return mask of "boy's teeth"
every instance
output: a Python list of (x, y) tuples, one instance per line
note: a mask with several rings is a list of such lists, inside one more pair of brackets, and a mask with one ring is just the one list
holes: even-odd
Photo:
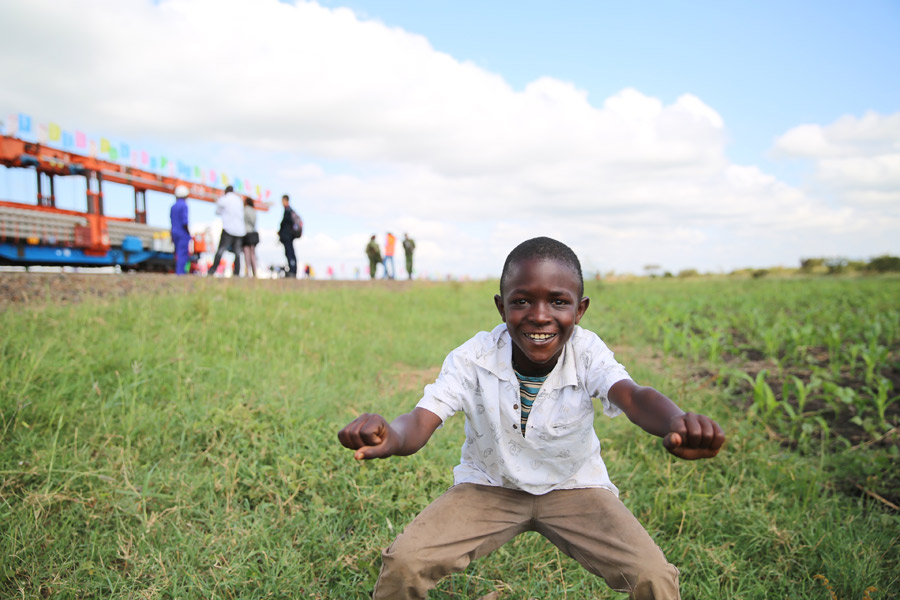
[(532, 339), (540, 341), (545, 340), (551, 338), (555, 334), (528, 334), (528, 337), (532, 338)]

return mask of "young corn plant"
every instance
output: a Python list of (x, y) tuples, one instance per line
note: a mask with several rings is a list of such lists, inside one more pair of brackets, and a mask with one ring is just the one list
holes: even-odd
[(874, 383), (876, 371), (879, 371), (888, 360), (890, 352), (887, 348), (878, 344), (870, 343), (868, 347), (864, 348), (861, 352), (861, 356), (865, 365), (864, 378), (865, 383), (870, 386)]
[(758, 373), (755, 378), (743, 372), (738, 373), (752, 386), (754, 400), (753, 409), (756, 414), (762, 413), (766, 420), (770, 418), (778, 406), (778, 401), (770, 385), (766, 380), (768, 371), (764, 369)]
[(885, 430), (890, 429), (890, 425), (886, 419), (886, 410), (891, 404), (900, 398), (900, 395), (888, 397), (893, 390), (893, 383), (888, 379), (882, 376), (878, 378), (877, 385), (874, 389), (870, 388), (878, 417), (878, 426)]
[(842, 344), (842, 330), (840, 324), (836, 323), (831, 323), (825, 331), (824, 341), (828, 350), (830, 367), (834, 376), (839, 376), (841, 364), (841, 356), (840, 351)]
[[(789, 379), (785, 379), (782, 385), (782, 408), (791, 423), (790, 437), (799, 441), (808, 436), (814, 429), (810, 420), (810, 416), (805, 413), (807, 403), (811, 395), (821, 384), (821, 380), (814, 376), (808, 384), (795, 375)], [(792, 396), (796, 398), (796, 408), (788, 401)]]

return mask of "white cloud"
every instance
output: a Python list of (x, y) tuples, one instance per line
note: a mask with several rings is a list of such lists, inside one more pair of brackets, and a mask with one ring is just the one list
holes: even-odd
[[(366, 265), (362, 249), (372, 232), (408, 230), (417, 240), (417, 263), (424, 272), (497, 274), (507, 250), (530, 234), (554, 234), (608, 269), (639, 271), (645, 263), (661, 263), (667, 268), (762, 265), (778, 256), (798, 258), (809, 253), (799, 245), (824, 235), (835, 244), (868, 227), (884, 238), (897, 223), (896, 209), (887, 220), (861, 206), (896, 207), (900, 115), (846, 117), (829, 126), (805, 125), (787, 132), (776, 144), (776, 153), (818, 161), (819, 182), (828, 192), (791, 187), (754, 166), (734, 165), (726, 157), (727, 126), (719, 113), (696, 96), (686, 93), (670, 104), (630, 88), (606, 98), (592, 98), (576, 84), (545, 76), (516, 91), (499, 75), (435, 50), (425, 37), (358, 17), (351, 11), (302, 2), (291, 5), (269, 0), (19, 0), (4, 3), (0, 52), (17, 58), (0, 63), (0, 101), (0, 112), (22, 110), (118, 135), (213, 149), (218, 159), (253, 165), (259, 178), (291, 193), (311, 230), (297, 245), (300, 262), (316, 262), (320, 274), (328, 264)], [(273, 232), (258, 248), (265, 261), (284, 261)], [(724, 252), (721, 245), (732, 239), (735, 248), (752, 238), (767, 251)], [(282, 212), (278, 206), (261, 219), (265, 230), (274, 231)]]
[(889, 227), (899, 234), (897, 228), (900, 223), (900, 112), (890, 115), (882, 115), (871, 111), (858, 118), (849, 114), (828, 125), (804, 125), (793, 128), (777, 139), (773, 151), (778, 156), (811, 160), (817, 183), (836, 197), (840, 202), (864, 215), (874, 218), (879, 229)]

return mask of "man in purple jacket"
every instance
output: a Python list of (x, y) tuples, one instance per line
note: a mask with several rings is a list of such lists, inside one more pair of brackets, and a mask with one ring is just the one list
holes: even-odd
[(189, 258), (189, 245), (191, 237), (188, 227), (188, 208), (185, 200), (190, 193), (185, 185), (178, 185), (175, 190), (176, 201), (172, 206), (170, 211), (171, 227), (171, 237), (175, 247), (175, 275), (184, 275)]

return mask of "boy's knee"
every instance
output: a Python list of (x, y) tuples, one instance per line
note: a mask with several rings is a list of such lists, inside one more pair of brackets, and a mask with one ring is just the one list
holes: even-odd
[(447, 570), (440, 564), (423, 555), (419, 549), (410, 544), (405, 544), (399, 539), (382, 553), (382, 568), (373, 596), (374, 600), (400, 599), (423, 600), (427, 598), (428, 591), (432, 589), (441, 578), (447, 574)]
[(628, 593), (634, 600), (676, 600), (680, 598), (679, 589), (678, 569), (673, 565), (664, 561), (644, 564), (640, 569), (630, 574), (622, 573), (617, 582), (607, 581), (614, 590)]

